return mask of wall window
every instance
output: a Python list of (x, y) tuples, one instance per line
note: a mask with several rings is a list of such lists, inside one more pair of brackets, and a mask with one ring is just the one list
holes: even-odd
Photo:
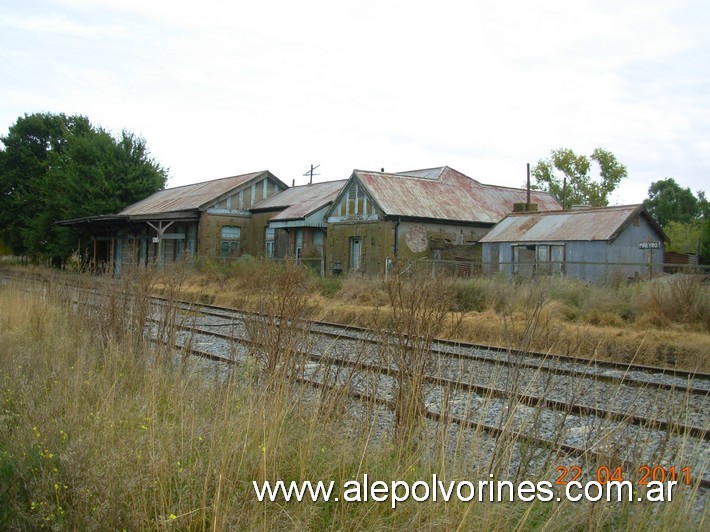
[(350, 215), (357, 214), (357, 205), (359, 193), (358, 184), (357, 182), (353, 182), (348, 191), (346, 210), (346, 215)]
[(531, 245), (517, 245), (512, 247), (513, 256), (512, 258), (513, 266), (512, 264), (513, 273), (529, 276), (536, 274), (543, 275), (564, 273), (564, 263), (565, 259), (564, 250), (564, 245), (558, 244), (553, 245), (545, 244), (533, 244)]
[(266, 242), (265, 251), (265, 256), (268, 258), (274, 258), (275, 240), (275, 228), (266, 228), (265, 233), (265, 244)]
[(361, 237), (350, 237), (350, 269), (356, 271), (360, 270), (361, 262)]
[(298, 262), (302, 257), (303, 247), (304, 233), (304, 229), (297, 229), (295, 233), (295, 256)]
[(564, 253), (564, 245), (550, 245), (550, 259), (551, 273), (556, 274), (560, 274), (564, 273), (564, 262), (565, 258)]
[(325, 231), (321, 229), (313, 229), (313, 245), (316, 249), (321, 257), (323, 256), (324, 245), (325, 239)]
[(240, 234), (241, 228), (236, 226), (223, 226), (221, 229), (221, 258), (230, 258), (239, 256), (240, 242)]

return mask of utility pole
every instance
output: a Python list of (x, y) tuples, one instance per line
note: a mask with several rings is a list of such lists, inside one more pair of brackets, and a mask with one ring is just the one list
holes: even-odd
[(526, 211), (530, 211), (530, 190), (531, 186), (530, 181), (530, 163), (527, 163), (527, 176), (526, 193), (527, 191), (526, 198)]
[(303, 174), (303, 176), (310, 176), (309, 180), (309, 184), (312, 184), (313, 176), (316, 175), (321, 175), (313, 172), (320, 166), (319, 164), (314, 166), (312, 163), (310, 166), (310, 170)]
[(563, 182), (562, 201), (562, 209), (564, 210), (566, 207), (567, 186), (567, 179), (566, 174), (563, 178)]

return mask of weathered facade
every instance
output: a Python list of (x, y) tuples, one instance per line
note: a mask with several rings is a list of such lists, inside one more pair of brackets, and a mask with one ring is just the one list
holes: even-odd
[(100, 241), (110, 242), (106, 259), (114, 265), (114, 273), (120, 274), (124, 264), (165, 264), (198, 255), (213, 258), (233, 258), (247, 254), (260, 256), (264, 246), (264, 230), (258, 230), (259, 216), (253, 217), (249, 208), (289, 187), (268, 171), (263, 171), (161, 190), (113, 215), (103, 215), (63, 221), (61, 225), (76, 226), (90, 229), (94, 236), (94, 250)]
[(265, 257), (281, 259), (290, 257), (305, 261), (318, 270), (324, 269), (326, 254), (326, 223), (324, 216), (329, 207), (342, 188), (346, 181), (339, 180), (293, 187), (256, 205), (251, 211), (255, 218), (260, 215), (263, 219), (266, 242)]
[[(526, 201), (526, 190), (484, 185), (448, 167), (398, 173), (370, 172), (355, 170), (326, 214), (329, 268), (336, 273), (375, 275), (383, 273), (393, 261), (414, 261), (426, 258), (437, 260), (463, 261), (470, 262), (480, 258), (481, 248), (478, 242), (500, 219), (513, 210), (514, 203)], [(557, 209), (560, 205), (547, 193), (532, 190), (530, 199), (542, 209)]]
[(482, 239), (484, 269), (489, 273), (502, 273), (529, 277), (539, 275), (564, 275), (597, 282), (613, 277), (634, 278), (647, 278), (662, 272), (664, 257), (664, 243), (667, 238), (660, 227), (642, 205), (598, 208), (582, 208), (562, 211), (513, 213), (507, 216)]
[(195, 256), (226, 259), (247, 256), (279, 259), (293, 257), (312, 266), (323, 274), (382, 275), (394, 261), (410, 262), (425, 259), (480, 265), (481, 255), (480, 239), (518, 203), (527, 201), (542, 210), (558, 209), (559, 205), (549, 193), (482, 184), (448, 167), (398, 173), (354, 171), (350, 178), (290, 188), (268, 171), (247, 174), (162, 190), (116, 214), (88, 217), (59, 223), (89, 228), (94, 236), (94, 250), (97, 242), (105, 241), (108, 251), (106, 255), (118, 275), (125, 264), (164, 264)]

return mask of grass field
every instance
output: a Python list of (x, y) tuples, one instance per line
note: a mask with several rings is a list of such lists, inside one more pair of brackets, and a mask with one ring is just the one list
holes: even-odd
[[(455, 283), (451, 308), (464, 313), (461, 324), (451, 336), (460, 340), (506, 347), (518, 345), (533, 313), (537, 313), (534, 334), (526, 340), (530, 349), (593, 358), (710, 372), (710, 285), (698, 277), (680, 275), (632, 284), (616, 283), (596, 285), (573, 279), (549, 278), (513, 281), (500, 277), (461, 279)], [(373, 325), (374, 310), (386, 311), (388, 300), (382, 281), (371, 279), (311, 278), (311, 296), (312, 316), (318, 319), (367, 326)], [(248, 305), (255, 298), (254, 279), (263, 278), (266, 266), (258, 261), (208, 262), (186, 272), (182, 290), (194, 297), (217, 304), (232, 306)]]
[[(122, 280), (118, 290), (105, 297), (98, 310), (84, 303), (72, 308), (65, 302), (56, 283), (41, 293), (0, 285), (0, 529), (222, 529), (483, 530), (582, 530), (615, 529), (644, 530), (703, 529), (709, 509), (693, 510), (694, 488), (682, 491), (672, 503), (624, 503), (514, 502), (510, 503), (406, 502), (393, 509), (386, 502), (257, 502), (251, 481), (278, 480), (333, 480), (340, 485), (365, 474), (384, 481), (429, 479), (433, 473), (446, 480), (486, 480), (492, 465), (482, 449), (491, 444), (483, 434), (465, 434), (454, 427), (428, 427), (426, 446), (402, 446), (387, 427), (389, 413), (366, 407), (348, 408), (342, 396), (316, 392), (288, 383), (274, 388), (260, 367), (238, 367), (226, 378), (217, 378), (194, 363), (143, 339), (141, 321), (145, 319), (145, 308), (138, 297), (149, 289), (184, 294), (204, 282), (207, 289), (196, 298), (231, 290), (242, 304), (256, 296), (235, 276), (208, 281), (178, 272), (163, 276)], [(307, 311), (313, 316), (338, 312), (338, 298), (351, 303), (359, 298), (380, 297), (377, 293), (345, 283), (332, 294), (317, 296)], [(495, 442), (497, 459), (494, 470), (502, 476), (510, 469), (515, 443), (502, 437)], [(555, 461), (540, 472), (518, 468), (518, 481), (555, 478)], [(352, 315), (368, 316), (369, 308), (387, 303), (372, 299)], [(518, 318), (500, 313), (501, 324)], [(314, 286), (323, 288), (318, 280), (303, 279)]]

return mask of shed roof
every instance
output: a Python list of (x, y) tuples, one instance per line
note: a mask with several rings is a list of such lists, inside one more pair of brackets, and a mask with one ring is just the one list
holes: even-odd
[(269, 220), (271, 221), (304, 219), (309, 215), (332, 202), (348, 180), (336, 180), (293, 187), (260, 202), (250, 210), (255, 211), (263, 211), (283, 209)]
[[(514, 188), (482, 184), (449, 167), (443, 167), (397, 173), (389, 173), (354, 170), (353, 177), (359, 180), (374, 200), (386, 215), (492, 224), (496, 223), (513, 210), (513, 203), (526, 201), (526, 190)], [(548, 192), (531, 191), (531, 202), (537, 203), (540, 210), (559, 209), (560, 205)]]
[[(218, 179), (161, 190), (142, 200), (129, 206), (120, 212), (121, 215), (148, 215), (180, 211), (200, 210), (205, 208), (225, 194), (246, 184), (251, 181), (268, 175), (277, 180), (270, 172), (265, 171), (251, 173)], [(282, 183), (283, 187), (287, 189), (287, 185)]]
[(598, 208), (591, 208), (576, 210), (562, 210), (546, 212), (527, 212), (510, 214), (481, 239), (481, 243), (500, 242), (534, 242), (557, 241), (612, 241), (637, 216), (644, 216), (665, 241), (667, 238), (660, 227), (642, 205), (629, 205)]

